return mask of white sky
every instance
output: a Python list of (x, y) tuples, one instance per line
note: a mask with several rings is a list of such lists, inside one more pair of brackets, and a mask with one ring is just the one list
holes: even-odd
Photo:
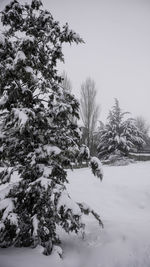
[[(81, 83), (89, 76), (95, 80), (98, 92), (97, 101), (101, 106), (102, 109), (100, 119), (103, 120), (107, 117), (108, 111), (114, 103), (114, 97), (119, 99), (121, 108), (125, 111), (130, 111), (133, 116), (143, 115), (150, 124), (150, 0), (60, 0), (43, 0), (44, 6), (50, 10), (55, 19), (60, 21), (61, 25), (68, 21), (71, 29), (75, 30), (84, 40), (86, 44), (68, 46), (64, 47), (65, 60), (65, 64), (59, 68), (66, 71), (73, 85), (73, 91), (76, 96), (79, 97)], [(0, 10), (9, 0), (0, 0)]]

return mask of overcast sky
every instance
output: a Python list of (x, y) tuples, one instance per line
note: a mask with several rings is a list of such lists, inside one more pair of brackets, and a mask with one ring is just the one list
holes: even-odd
[[(59, 67), (67, 72), (68, 76), (72, 82), (74, 94), (79, 97), (81, 83), (89, 76), (95, 80), (98, 93), (97, 100), (102, 109), (100, 119), (103, 120), (107, 117), (108, 111), (113, 104), (115, 98), (119, 99), (121, 108), (125, 111), (130, 111), (133, 116), (142, 115), (150, 123), (150, 0), (59, 0), (43, 0), (44, 6), (51, 11), (52, 15), (63, 24), (67, 21), (71, 28), (77, 32), (84, 40), (86, 44), (68, 46), (64, 47), (65, 64)], [(1, 9), (8, 0), (1, 0)]]

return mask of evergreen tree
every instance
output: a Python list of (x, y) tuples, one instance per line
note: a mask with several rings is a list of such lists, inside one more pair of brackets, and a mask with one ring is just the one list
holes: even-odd
[(131, 149), (138, 148), (138, 146), (142, 146), (144, 144), (144, 140), (143, 139), (142, 134), (136, 126), (135, 122), (136, 121), (130, 118), (126, 120), (124, 120), (124, 116), (129, 113), (127, 112), (122, 112), (119, 105), (119, 101), (115, 98), (115, 104), (110, 111), (107, 120), (109, 121), (105, 124), (107, 125), (102, 124), (99, 132), (98, 151), (99, 158), (106, 158), (111, 154), (118, 152), (122, 155), (127, 156)]
[[(85, 227), (80, 219), (83, 212), (87, 213), (91, 212), (98, 220), (100, 224), (102, 224), (98, 215), (92, 210), (79, 203), (74, 203), (68, 194), (65, 184), (67, 181), (67, 174), (64, 168), (71, 166), (70, 158), (79, 150), (80, 132), (76, 124), (69, 120), (70, 116), (78, 118), (79, 104), (69, 91), (61, 89), (62, 78), (57, 74), (57, 60), (63, 61), (62, 45), (66, 42), (82, 43), (82, 40), (76, 33), (69, 29), (67, 24), (61, 28), (58, 22), (54, 20), (50, 12), (42, 8), (42, 4), (40, 0), (32, 0), (31, 5), (27, 4), (23, 5), (15, 0), (8, 5), (2, 13), (2, 22), (5, 27), (5, 31), (0, 36), (0, 56), (1, 60), (0, 65), (0, 102), (2, 135), (0, 135), (1, 147), (1, 160), (5, 168), (0, 173), (2, 188), (4, 188), (0, 193), (0, 247), (17, 246), (34, 246), (41, 245), (44, 249), (43, 253), (47, 255), (51, 253), (54, 245), (61, 243), (57, 234), (57, 225), (62, 227), (67, 232), (74, 231), (77, 233)], [(18, 179), (14, 178), (15, 175)]]

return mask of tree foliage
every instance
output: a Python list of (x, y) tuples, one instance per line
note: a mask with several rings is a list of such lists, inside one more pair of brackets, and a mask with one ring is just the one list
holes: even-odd
[(67, 90), (63, 90), (61, 86), (62, 78), (57, 72), (57, 61), (64, 61), (62, 50), (63, 43), (69, 42), (82, 43), (82, 40), (76, 33), (69, 29), (67, 24), (61, 27), (58, 22), (54, 20), (50, 12), (43, 9), (42, 4), (40, 0), (32, 0), (31, 4), (22, 5), (15, 0), (8, 5), (2, 13), (2, 22), (6, 29), (0, 36), (0, 91), (1, 95), (0, 102), (0, 111), (2, 123), (1, 145), (1, 160), (4, 167), (0, 174), (1, 180), (4, 189), (0, 193), (0, 247), (6, 247), (14, 245), (19, 246), (34, 246), (41, 245), (44, 249), (44, 254), (50, 254), (54, 246), (61, 242), (57, 233), (57, 226), (61, 227), (67, 232), (74, 231), (77, 233), (84, 228), (81, 218), (84, 207), (72, 201), (66, 189), (65, 183), (67, 183), (67, 173), (64, 168), (71, 166), (71, 159), (74, 155), (74, 151), (79, 151), (80, 133), (77, 125), (69, 120), (69, 116), (79, 118), (79, 103)]

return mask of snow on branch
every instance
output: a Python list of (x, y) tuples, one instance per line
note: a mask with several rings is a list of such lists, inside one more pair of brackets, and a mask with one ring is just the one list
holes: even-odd
[(43, 177), (41, 177), (39, 178), (33, 182), (29, 184), (29, 186), (27, 190), (27, 192), (31, 191), (32, 193), (33, 187), (33, 186), (37, 187), (35, 186), (39, 185), (46, 190), (47, 190), (50, 185), (51, 187), (51, 180), (47, 178)]
[(3, 189), (0, 190), (0, 201), (4, 200), (8, 195), (10, 192), (10, 191), (13, 187), (13, 186), (9, 184), (8, 186)]
[(90, 161), (90, 164), (93, 174), (99, 178), (100, 178), (101, 181), (103, 178), (103, 172), (102, 165), (100, 161), (97, 157), (92, 157)]
[(70, 210), (74, 213), (73, 214), (81, 216), (81, 211), (76, 203), (71, 199), (67, 193), (68, 192), (63, 191), (59, 199), (58, 204), (58, 210), (60, 210), (62, 206), (63, 206), (63, 207), (65, 211)]
[(27, 108), (13, 108), (14, 117), (16, 118), (16, 125), (15, 125), (16, 127), (19, 126), (21, 132), (25, 127), (26, 125), (29, 120), (30, 116), (35, 117), (35, 113), (29, 109)]
[(33, 231), (33, 235), (36, 236), (38, 235), (38, 228), (39, 220), (37, 219), (37, 215), (36, 214), (32, 217)]
[(1, 97), (0, 102), (0, 106), (6, 105), (4, 104), (7, 102), (8, 96), (5, 95)]
[(61, 151), (57, 146), (49, 145), (44, 145), (43, 148), (43, 150), (47, 152), (48, 155), (53, 155), (51, 154), (57, 155), (61, 153)]
[(19, 60), (20, 61), (25, 61), (26, 57), (23, 51), (18, 51), (16, 55), (16, 58), (14, 60), (14, 64), (17, 64)]
[(2, 220), (6, 220), (4, 219), (8, 218), (9, 213), (11, 213), (13, 211), (14, 207), (14, 206), (13, 202), (11, 198), (6, 198), (1, 201), (0, 202), (0, 211), (5, 210), (3, 213)]
[(13, 168), (4, 168), (4, 170), (3, 168), (1, 172), (0, 170), (0, 185), (6, 183), (10, 182), (11, 176), (13, 172)]
[(99, 215), (92, 209), (86, 204), (84, 203), (78, 203), (79, 207), (80, 207), (81, 211), (82, 212), (87, 215), (89, 215), (91, 213), (99, 223), (99, 224), (103, 229), (104, 227), (104, 226), (101, 220)]
[(28, 119), (28, 117), (25, 111), (20, 109), (14, 108), (13, 111), (14, 111), (14, 115), (19, 121), (20, 126), (24, 126), (26, 123)]
[(0, 33), (0, 45), (4, 45), (5, 41), (5, 40), (4, 33), (3, 35), (1, 31)]

